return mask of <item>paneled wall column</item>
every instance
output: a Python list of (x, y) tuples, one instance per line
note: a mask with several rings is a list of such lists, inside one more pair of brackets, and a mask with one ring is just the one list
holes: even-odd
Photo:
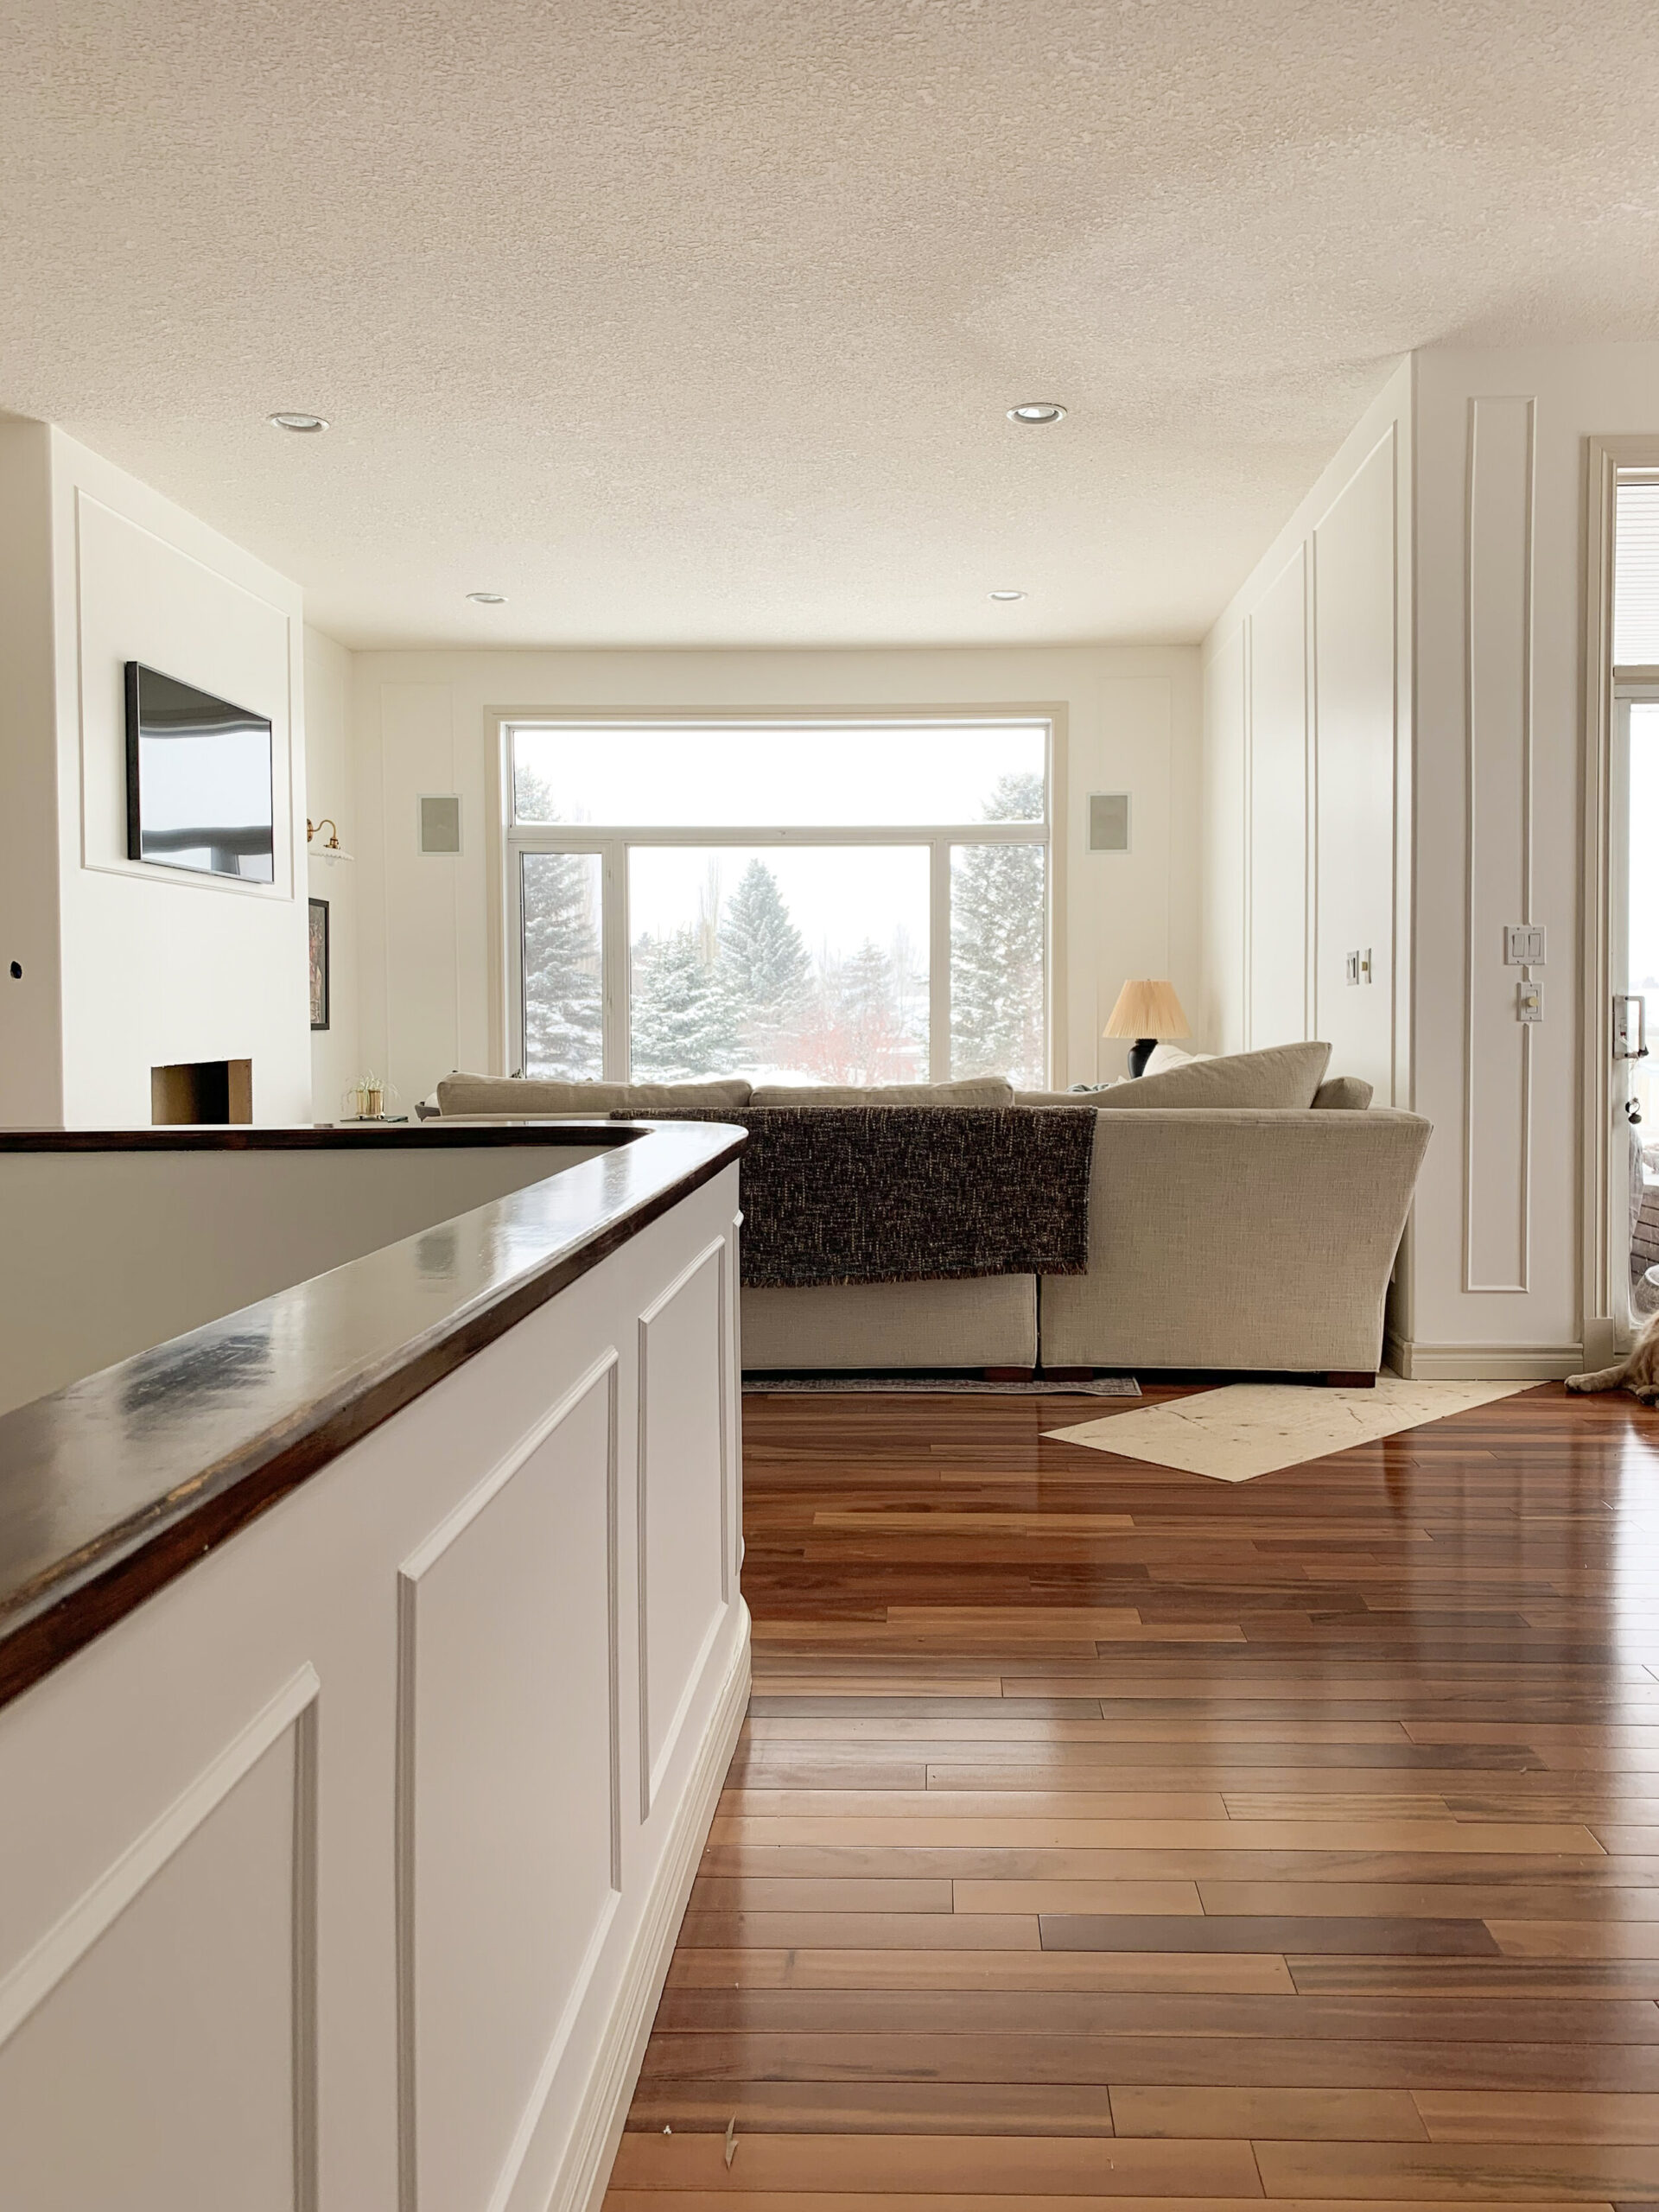
[(1244, 1051), (1316, 1036), (1332, 1042), (1333, 1071), (1364, 1077), (1384, 1103), (1408, 1103), (1408, 1033), (1396, 1001), (1396, 947), (1409, 866), (1402, 826), (1409, 785), (1409, 368), (1402, 367), (1362, 421), (1205, 642), (1205, 702), (1203, 1041), (1209, 1050)]
[[(1414, 1318), (1405, 1355), (1416, 1374), (1558, 1376), (1585, 1363), (1583, 1274), (1586, 1223), (1584, 1055), (1599, 1049), (1595, 1007), (1583, 1001), (1580, 906), (1583, 839), (1586, 467), (1589, 439), (1650, 434), (1659, 426), (1659, 346), (1597, 346), (1472, 351), (1433, 348), (1415, 357), (1417, 758), (1414, 1055), (1418, 1106), (1438, 1127), (1418, 1197), (1413, 1262)], [(1518, 987), (1526, 971), (1504, 961), (1507, 924), (1542, 925), (1548, 957), (1530, 971), (1542, 995), (1536, 1022), (1519, 1020)]]

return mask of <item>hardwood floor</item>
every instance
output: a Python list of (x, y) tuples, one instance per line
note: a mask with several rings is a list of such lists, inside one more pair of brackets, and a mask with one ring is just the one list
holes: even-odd
[(669, 1975), (607, 2202), (612, 2212), (662, 2212), (734, 2200), (748, 2212), (1008, 2212), (1012, 2205), (1224, 2207), (1265, 2197), (1324, 2204), (1659, 2206), (1659, 1416), (1622, 1396), (1576, 1401), (1552, 1385), (1236, 1487), (1046, 1440), (1040, 1430), (1101, 1414), (1101, 1400), (817, 1395), (746, 1400), (746, 1589), (755, 1620), (755, 1695)]

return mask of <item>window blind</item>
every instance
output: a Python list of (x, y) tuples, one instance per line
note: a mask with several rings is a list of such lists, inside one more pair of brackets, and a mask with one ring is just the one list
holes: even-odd
[(1659, 666), (1659, 480), (1640, 479), (1621, 481), (1617, 487), (1613, 657), (1616, 666)]

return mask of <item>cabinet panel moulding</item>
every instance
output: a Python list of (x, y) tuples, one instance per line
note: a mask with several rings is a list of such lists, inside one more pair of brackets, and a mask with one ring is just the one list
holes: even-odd
[[(509, 2202), (547, 2106), (619, 1909), (622, 1875), (619, 1619), (618, 1356), (613, 1349), (595, 1363), (404, 1561), (398, 1576), (399, 1653), (397, 1775), (400, 2202), (404, 2212), (464, 2199), (498, 2212)], [(597, 1799), (604, 1827), (573, 1826), (570, 1808)], [(488, 1988), (486, 2012), (463, 2018), (461, 1995)], [(486, 1831), (469, 1826), (470, 1808), (482, 1798), (496, 1808)], [(607, 1790), (589, 1792), (588, 1781), (608, 1767)], [(480, 1954), (493, 1963), (480, 1984)]]
[[(210, 2069), (207, 2053), (189, 2044), (203, 2034), (261, 2063), (261, 2092), (273, 2101), (219, 2112), (219, 2126), (203, 2111), (188, 2156), (222, 2173), (258, 2156), (270, 2160), (247, 2200), (315, 2212), (316, 2181), (316, 1671), (303, 1665), (0, 1982), (0, 2101), (39, 2115), (30, 2122), (8, 2110), (7, 2171), (32, 2202), (30, 2177), (65, 2170), (57, 2117), (29, 2084), (42, 2072), (57, 2078), (70, 2052), (96, 2082), (100, 2059), (86, 2041), (105, 2032), (129, 2048), (141, 2020), (147, 2059)], [(225, 1913), (259, 1924), (275, 1904), (264, 1880), (288, 1889), (288, 1965), (264, 1955), (264, 1985), (239, 1955), (208, 2027), (201, 2015), (201, 1986), (183, 1993), (156, 1968), (161, 1955), (224, 1960)], [(177, 2144), (137, 2128), (118, 2094), (101, 2116), (107, 2131), (92, 2165), (120, 2165), (124, 2202), (150, 2206), (177, 2177)], [(258, 2006), (277, 1999), (271, 1979), (285, 1986), (289, 2065), (281, 2069)], [(286, 1738), (293, 1762), (283, 1775), (264, 1764)], [(82, 1987), (83, 1974), (97, 1974), (102, 1961), (107, 1986)], [(143, 2010), (124, 2012), (137, 1974)], [(80, 2010), (66, 2022), (52, 2010), (66, 2000)], [(26, 2050), (33, 2032), (47, 2035), (45, 2050)], [(126, 2074), (124, 2061), (104, 2052), (102, 2064)], [(126, 1959), (108, 1963), (108, 1948), (124, 1943)], [(280, 2134), (289, 2134), (288, 2160), (276, 2156)]]
[[(637, 1497), (640, 1821), (648, 1821), (705, 1675), (707, 1660), (730, 1603), (730, 1504), (726, 1462), (729, 1427), (728, 1243), (719, 1237), (697, 1255), (639, 1318)], [(686, 1540), (699, 1523), (700, 1490), (711, 1478), (718, 1486), (718, 1560), (707, 1589), (698, 1586), (710, 1564), (675, 1541), (670, 1524)], [(706, 1350), (715, 1354), (718, 1400), (712, 1408), (684, 1403), (682, 1386), (691, 1375), (707, 1374)], [(712, 1452), (712, 1464), (693, 1467), (683, 1457), (668, 1461), (674, 1444), (685, 1454)], [(660, 1571), (671, 1556), (676, 1570), (672, 1580)], [(708, 1614), (699, 1621), (696, 1610), (706, 1596)]]

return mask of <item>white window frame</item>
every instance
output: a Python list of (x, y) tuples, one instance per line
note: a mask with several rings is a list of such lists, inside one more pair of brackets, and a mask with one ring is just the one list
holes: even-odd
[[(1044, 981), (1045, 1083), (1055, 1081), (1058, 990), (1057, 917), (1062, 911), (1061, 842), (1053, 832), (1062, 811), (1062, 734), (1053, 708), (992, 710), (982, 705), (969, 710), (867, 711), (821, 716), (728, 710), (639, 714), (495, 709), (499, 896), (496, 901), (501, 990), (497, 998), (506, 1069), (516, 1075), (524, 1068), (521, 856), (538, 852), (597, 853), (601, 858), (602, 1081), (626, 1082), (631, 1049), (627, 851), (633, 845), (683, 849), (849, 846), (925, 848), (929, 854), (929, 1077), (934, 1083), (950, 1079), (950, 852), (956, 845), (995, 843), (1037, 844), (1045, 850)], [(512, 737), (515, 728), (588, 728), (613, 723), (620, 742), (630, 730), (721, 728), (758, 724), (784, 733), (830, 740), (839, 731), (884, 728), (1035, 728), (1043, 734), (1046, 810), (1040, 822), (790, 827), (751, 825), (703, 827), (528, 825), (512, 819)]]

